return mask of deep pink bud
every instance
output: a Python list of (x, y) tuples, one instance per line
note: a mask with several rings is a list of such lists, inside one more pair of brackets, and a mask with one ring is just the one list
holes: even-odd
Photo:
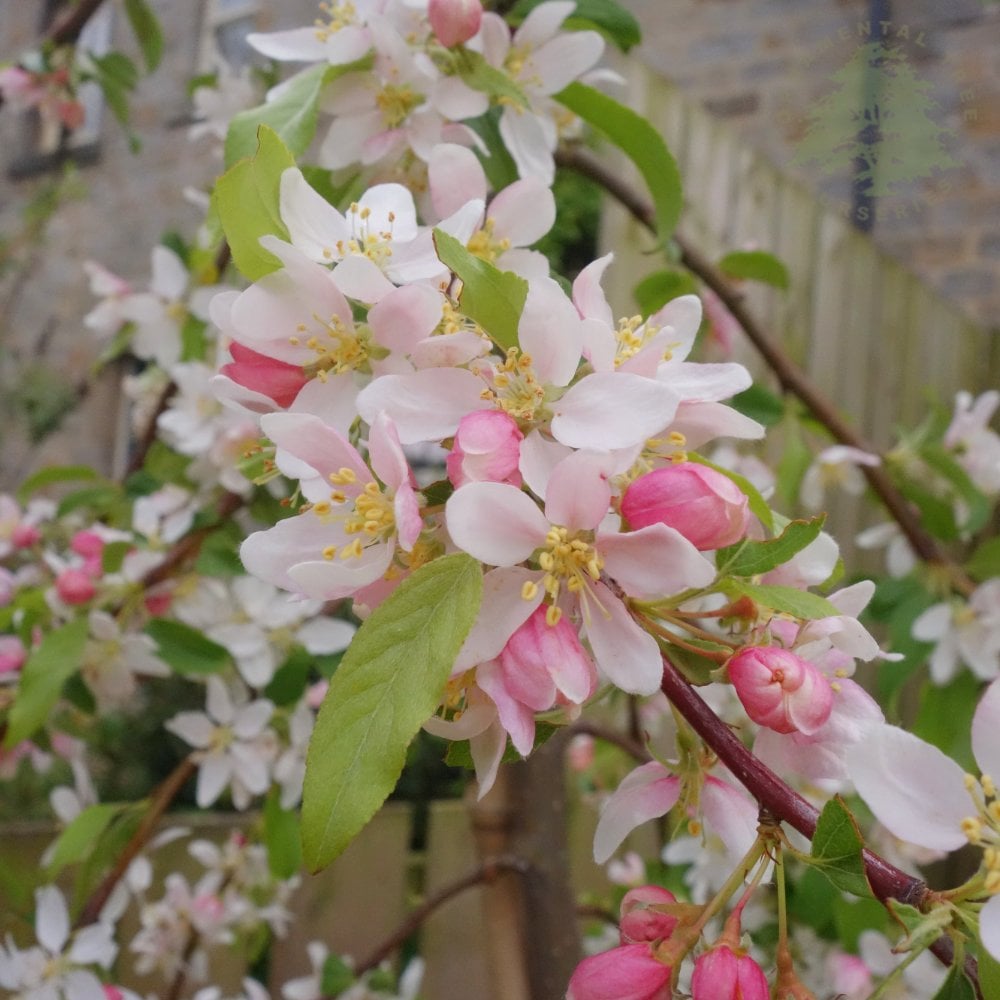
[(10, 536), (11, 542), (15, 548), (28, 548), (41, 540), (41, 533), (35, 525), (23, 523), (19, 523), (13, 530)]
[(692, 1000), (769, 1000), (770, 992), (766, 978), (760, 966), (748, 955), (739, 955), (727, 946), (722, 945), (705, 952), (696, 960), (691, 982)]
[(577, 967), (570, 980), (566, 1000), (669, 1000), (671, 993), (670, 986), (671, 968), (654, 957), (648, 944), (633, 944), (618, 947), (584, 959)]
[(481, 481), (504, 482), (520, 487), (521, 477), (518, 469), (521, 442), (524, 436), (511, 416), (501, 411), (489, 410), (470, 413), (461, 419), (454, 438), (454, 445), (446, 460), (448, 478), (456, 488), (468, 483)]
[(74, 605), (86, 603), (92, 599), (97, 591), (92, 578), (84, 569), (72, 568), (63, 571), (56, 579), (55, 586), (59, 597), (67, 604)]
[(644, 885), (633, 889), (626, 893), (620, 905), (620, 932), (622, 945), (663, 940), (671, 936), (678, 922), (677, 917), (650, 908), (650, 905), (676, 904), (676, 898), (671, 892), (658, 886)]
[(96, 532), (83, 530), (76, 533), (73, 537), (70, 544), (72, 551), (84, 557), (101, 557), (105, 544), (104, 540)]
[(728, 675), (749, 717), (759, 724), (781, 733), (800, 732), (807, 735), (813, 734), (825, 724), (832, 710), (833, 694), (829, 681), (814, 665), (788, 650), (777, 647), (745, 647), (727, 662)]
[(727, 477), (706, 466), (686, 462), (657, 469), (638, 478), (626, 490), (621, 503), (621, 512), (632, 528), (637, 529), (661, 522), (676, 530), (702, 551), (715, 549), (736, 543), (746, 535), (749, 522), (748, 500), (739, 488)]
[(428, 17), (433, 31), (439, 42), (448, 49), (472, 38), (479, 30), (482, 18), (483, 10), (480, 0), (429, 0), (428, 9)]
[(0, 636), (0, 675), (7, 673), (12, 673), (20, 669), (27, 657), (27, 653), (23, 644), (17, 636), (9, 635)]
[(123, 1000), (124, 995), (118, 987), (106, 984), (103, 987), (106, 999), (107, 1000)]
[(302, 367), (264, 355), (234, 341), (229, 348), (233, 361), (220, 367), (220, 372), (241, 386), (269, 397), (280, 407), (290, 407), (299, 392), (309, 380), (303, 371)]

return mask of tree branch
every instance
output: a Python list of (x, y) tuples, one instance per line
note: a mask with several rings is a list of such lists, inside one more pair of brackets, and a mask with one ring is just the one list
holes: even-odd
[(507, 871), (523, 875), (527, 874), (531, 866), (525, 860), (511, 855), (500, 855), (483, 861), (480, 865), (462, 877), (446, 885), (428, 897), (404, 919), (397, 929), (366, 958), (357, 964), (354, 971), (358, 976), (377, 967), (409, 938), (435, 910), (454, 897), (479, 884), (490, 884)]
[[(665, 656), (662, 691), (702, 739), (758, 802), (777, 819), (788, 824), (810, 840), (815, 833), (819, 812), (750, 752), (728, 726), (724, 724)], [(931, 892), (924, 881), (897, 868), (880, 856), (865, 848), (863, 854), (866, 877), (876, 897), (885, 905), (891, 899), (919, 908), (928, 902)], [(954, 960), (954, 949), (950, 939), (942, 935), (930, 949), (943, 964), (951, 965)], [(969, 957), (963, 967), (981, 1000), (976, 963)]]
[[(840, 443), (875, 454), (877, 450), (843, 419), (833, 404), (810, 378), (772, 340), (745, 304), (742, 294), (711, 262), (704, 254), (676, 233), (674, 239), (681, 251), (681, 262), (720, 298), (777, 378), (782, 390), (797, 397)], [(860, 467), (869, 484), (903, 532), (913, 550), (922, 561), (945, 569), (955, 589), (967, 596), (976, 585), (923, 528), (918, 516), (896, 487), (884, 465)], [(578, 172), (599, 184), (631, 213), (635, 219), (652, 231), (655, 231), (655, 213), (652, 206), (619, 174), (612, 171), (589, 151), (579, 146), (565, 146), (557, 151), (556, 160), (559, 165)]]
[(79, 0), (64, 14), (55, 20), (44, 36), (44, 41), (56, 45), (72, 44), (77, 41), (85, 26), (90, 19), (103, 4), (106, 0)]
[(180, 792), (184, 785), (196, 770), (196, 765), (191, 756), (183, 759), (158, 787), (151, 798), (149, 806), (138, 827), (113, 867), (87, 900), (76, 922), (76, 927), (82, 927), (96, 922), (115, 887), (123, 876), (131, 863), (151, 839), (159, 820)]

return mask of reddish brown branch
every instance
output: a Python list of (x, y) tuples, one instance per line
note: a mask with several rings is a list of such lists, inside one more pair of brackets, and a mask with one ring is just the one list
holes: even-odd
[[(662, 691), (702, 739), (764, 809), (811, 840), (816, 830), (818, 811), (750, 752), (728, 726), (724, 723), (665, 657)], [(901, 870), (867, 848), (863, 852), (866, 877), (876, 897), (885, 904), (890, 898), (918, 908), (928, 902), (930, 891), (923, 881)], [(954, 961), (954, 952), (951, 940), (943, 936), (931, 946), (931, 951), (947, 966)], [(980, 997), (976, 965), (973, 959), (966, 959), (965, 970)]]
[(88, 899), (76, 922), (77, 927), (86, 926), (97, 921), (112, 892), (132, 862), (150, 840), (160, 819), (180, 792), (184, 785), (196, 770), (196, 764), (190, 756), (179, 763), (155, 791), (140, 824), (112, 868)]
[(53, 23), (45, 35), (44, 41), (56, 45), (65, 45), (75, 43), (89, 20), (103, 4), (106, 0), (79, 0)]
[(523, 876), (530, 870), (530, 864), (521, 858), (506, 855), (485, 859), (481, 864), (464, 876), (446, 885), (428, 897), (408, 915), (390, 936), (384, 941), (364, 960), (357, 964), (355, 972), (359, 975), (377, 967), (408, 939), (434, 911), (454, 897), (475, 886), (494, 882), (505, 873), (512, 872)]
[[(742, 294), (712, 263), (704, 254), (676, 233), (673, 238), (680, 249), (682, 263), (718, 296), (741, 326), (746, 335), (775, 375), (782, 389), (798, 398), (838, 442), (872, 453), (877, 450), (843, 419), (833, 404), (810, 378), (773, 341), (746, 305)], [(974, 583), (923, 528), (917, 514), (896, 487), (885, 466), (860, 466), (869, 484), (900, 527), (917, 556), (923, 561), (946, 569), (955, 589), (967, 595), (974, 589)], [(556, 162), (595, 181), (625, 207), (634, 218), (649, 229), (655, 232), (655, 214), (652, 204), (642, 197), (621, 174), (613, 172), (588, 150), (579, 146), (568, 146), (558, 150)]]

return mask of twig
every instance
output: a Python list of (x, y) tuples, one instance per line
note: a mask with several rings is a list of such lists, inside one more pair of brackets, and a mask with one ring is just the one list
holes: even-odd
[(190, 756), (183, 759), (158, 787), (150, 800), (150, 804), (137, 829), (118, 858), (114, 866), (87, 900), (76, 922), (76, 927), (83, 927), (97, 921), (112, 892), (132, 862), (145, 846), (154, 833), (157, 823), (196, 769), (196, 764)]
[(124, 475), (124, 479), (141, 470), (150, 449), (157, 438), (158, 424), (159, 417), (164, 413), (177, 390), (176, 382), (170, 381), (165, 387), (149, 420), (130, 457)]
[[(838, 442), (872, 453), (877, 450), (842, 418), (833, 404), (810, 378), (773, 341), (746, 305), (742, 295), (711, 262), (707, 257), (684, 238), (675, 234), (673, 238), (680, 249), (682, 263), (715, 293), (742, 327), (746, 335), (775, 375), (783, 390), (799, 398)], [(869, 484), (904, 533), (910, 546), (922, 561), (939, 566), (946, 570), (956, 590), (968, 596), (974, 589), (974, 583), (923, 528), (917, 515), (896, 487), (883, 465), (860, 467)], [(652, 205), (637, 192), (621, 174), (614, 173), (589, 151), (579, 146), (566, 146), (559, 149), (556, 158), (558, 164), (573, 170), (595, 181), (624, 206), (636, 220), (651, 230), (655, 231), (655, 213)]]
[[(814, 836), (819, 812), (750, 752), (728, 726), (724, 724), (665, 656), (662, 691), (703, 740), (765, 810), (810, 839)], [(923, 881), (897, 868), (880, 856), (866, 848), (863, 852), (865, 874), (875, 896), (885, 905), (891, 899), (919, 908), (928, 902), (931, 892)], [(951, 939), (942, 936), (929, 948), (944, 965), (951, 965), (955, 957)], [(964, 967), (981, 1000), (976, 963), (967, 957)]]
[(641, 763), (649, 762), (652, 757), (639, 741), (609, 728), (585, 719), (575, 721), (569, 728), (570, 735), (588, 735), (616, 746)]
[(513, 872), (523, 876), (531, 869), (528, 862), (515, 856), (501, 855), (483, 861), (480, 865), (462, 877), (446, 885), (428, 897), (408, 915), (390, 936), (384, 941), (364, 960), (358, 963), (354, 971), (359, 975), (377, 967), (410, 937), (435, 910), (454, 897), (477, 885), (492, 883), (504, 873)]
[(75, 43), (89, 20), (103, 4), (105, 0), (80, 0), (61, 17), (56, 20), (45, 34), (44, 40), (54, 45), (63, 45)]

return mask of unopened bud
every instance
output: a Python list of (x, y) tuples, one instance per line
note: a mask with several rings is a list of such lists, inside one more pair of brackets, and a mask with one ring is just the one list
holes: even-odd
[(20, 669), (27, 658), (27, 653), (23, 644), (16, 635), (0, 636), (0, 675), (13, 673)]
[(748, 499), (730, 479), (710, 468), (694, 463), (685, 462), (654, 470), (636, 479), (626, 490), (621, 503), (621, 512), (632, 528), (637, 529), (661, 522), (676, 530), (700, 550), (711, 550), (734, 544), (746, 535), (749, 522)]
[(74, 605), (84, 604), (91, 600), (96, 592), (96, 587), (92, 578), (84, 569), (72, 568), (63, 571), (56, 579), (55, 584), (56, 591), (61, 600), (67, 604)]
[(668, 1000), (671, 994), (670, 988), (671, 968), (658, 960), (653, 954), (648, 944), (631, 944), (618, 947), (584, 959), (577, 967), (569, 982), (566, 1000)]
[(448, 49), (469, 40), (479, 31), (483, 13), (483, 9), (480, 0), (429, 0), (428, 9), (428, 17), (433, 31), (439, 42)]
[(520, 487), (521, 477), (518, 468), (520, 456), (520, 444), (524, 436), (510, 414), (495, 410), (484, 410), (468, 414), (461, 419), (455, 435), (453, 447), (446, 460), (448, 478), (456, 488), (471, 482), (487, 481), (508, 483)]
[(657, 886), (647, 885), (630, 890), (622, 900), (620, 908), (620, 932), (622, 945), (663, 940), (671, 936), (678, 922), (677, 917), (650, 907), (677, 903), (675, 896), (667, 890)]
[(829, 680), (812, 664), (782, 647), (746, 647), (731, 658), (727, 665), (729, 677), (749, 717), (755, 722), (781, 733), (800, 732), (807, 735), (813, 734), (825, 724), (832, 710), (833, 696)]
[(696, 960), (691, 982), (692, 1000), (769, 1000), (770, 993), (767, 981), (762, 969), (750, 956), (736, 952), (725, 944), (705, 952)]

